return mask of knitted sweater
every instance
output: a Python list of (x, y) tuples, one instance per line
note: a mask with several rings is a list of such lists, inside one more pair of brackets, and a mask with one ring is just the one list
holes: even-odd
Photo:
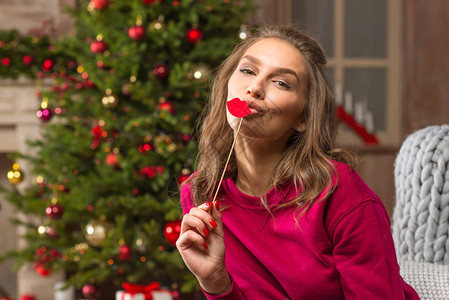
[[(306, 300), (339, 299), (395, 299), (420, 299), (415, 291), (401, 279), (390, 230), (389, 217), (380, 199), (362, 180), (358, 175), (345, 164), (337, 163), (337, 186), (331, 196), (324, 200), (319, 199), (296, 223), (293, 208), (273, 209), (273, 217), (261, 206), (259, 198), (247, 195), (238, 190), (232, 179), (224, 180), (219, 196), (220, 207), (226, 207), (222, 213), (226, 246), (225, 263), (232, 280), (232, 289), (224, 295), (213, 295), (205, 294), (208, 299), (302, 299)], [(291, 201), (298, 192), (293, 185), (287, 183), (271, 190), (265, 195), (270, 206)], [(190, 187), (186, 184), (181, 191), (181, 202), (184, 213), (188, 213), (193, 204)]]

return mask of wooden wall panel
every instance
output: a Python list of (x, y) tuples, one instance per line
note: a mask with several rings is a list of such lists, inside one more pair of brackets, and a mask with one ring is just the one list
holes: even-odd
[(403, 59), (404, 73), (404, 97), (405, 113), (404, 133), (408, 134), (418, 129), (431, 125), (449, 123), (449, 35), (447, 31), (449, 27), (449, 1), (445, 0), (404, 0), (404, 55)]
[(360, 148), (357, 150), (358, 158), (358, 163), (356, 170), (369, 187), (380, 197), (384, 204), (390, 217), (392, 217), (395, 201), (394, 168), (394, 163), (398, 150), (397, 148), (391, 147), (384, 147), (370, 147)]

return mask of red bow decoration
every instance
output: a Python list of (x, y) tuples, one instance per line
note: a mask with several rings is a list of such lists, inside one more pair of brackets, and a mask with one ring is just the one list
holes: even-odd
[[(143, 293), (145, 297), (145, 300), (152, 300), (153, 298), (151, 294), (152, 291), (159, 290), (161, 285), (157, 282), (153, 282), (145, 286), (137, 284), (133, 284), (124, 282), (126, 283), (122, 283), (123, 290), (124, 288), (127, 294), (129, 294), (134, 295), (139, 293)], [(124, 297), (125, 293), (122, 294), (122, 300)]]

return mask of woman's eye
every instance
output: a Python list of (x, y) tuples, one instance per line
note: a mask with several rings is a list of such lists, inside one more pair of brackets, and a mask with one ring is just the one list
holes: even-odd
[(241, 68), (240, 71), (242, 73), (250, 75), (254, 75), (255, 74), (251, 69), (245, 68)]
[(281, 81), (274, 81), (274, 83), (282, 87), (287, 89), (291, 89), (291, 86), (286, 83), (287, 82)]

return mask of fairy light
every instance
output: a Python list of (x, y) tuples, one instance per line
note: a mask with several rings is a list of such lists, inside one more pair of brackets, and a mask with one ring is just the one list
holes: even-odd
[(201, 71), (197, 70), (198, 71), (195, 71), (193, 76), (194, 76), (195, 79), (200, 79), (203, 75)]
[(44, 181), (44, 177), (40, 175), (39, 174), (36, 178), (36, 183), (38, 184), (42, 184)]
[(41, 234), (45, 234), (46, 230), (45, 226), (42, 226), (42, 225), (38, 227), (38, 233)]
[(46, 109), (48, 106), (48, 98), (43, 98), (43, 99), (41, 103), (41, 107), (42, 109)]

